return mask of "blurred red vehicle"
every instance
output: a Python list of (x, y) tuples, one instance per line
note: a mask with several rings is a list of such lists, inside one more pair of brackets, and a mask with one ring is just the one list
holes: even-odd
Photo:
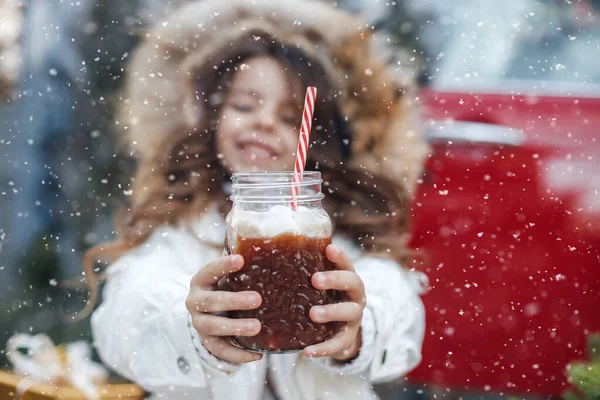
[(485, 121), (474, 124), (436, 124), (430, 136), (432, 154), (427, 163), (424, 178), (413, 205), (412, 247), (424, 249), (428, 256), (425, 271), (430, 279), (431, 291), (423, 297), (427, 313), (427, 326), (422, 365), (411, 375), (414, 380), (458, 388), (558, 395), (564, 391), (566, 383), (565, 368), (570, 361), (586, 358), (586, 334), (600, 331), (600, 215), (597, 207), (600, 200), (600, 144), (597, 140), (596, 127), (600, 126), (600, 98), (577, 98), (426, 92), (424, 96), (430, 117), (440, 120), (450, 118)]
[[(566, 368), (571, 361), (586, 359), (586, 336), (600, 330), (600, 86), (594, 81), (600, 75), (597, 59), (586, 79), (565, 79), (550, 75), (540, 79), (490, 71), (475, 73), (462, 63), (451, 73), (453, 65), (440, 63), (438, 70), (451, 75), (438, 77), (421, 94), (432, 152), (413, 205), (412, 247), (425, 250), (427, 258), (424, 269), (429, 278), (431, 289), (423, 298), (426, 308), (426, 330), (422, 364), (408, 377), (411, 382), (433, 384), (455, 389), (509, 394), (562, 395), (567, 387)], [(554, 47), (553, 62), (565, 54)], [(591, 36), (597, 47), (600, 35)], [(472, 54), (472, 44), (463, 54)], [(578, 66), (565, 61), (568, 69)]]

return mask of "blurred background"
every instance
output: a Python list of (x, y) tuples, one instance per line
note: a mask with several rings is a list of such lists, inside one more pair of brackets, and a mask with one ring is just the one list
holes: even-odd
[[(429, 277), (431, 289), (423, 298), (428, 314), (423, 364), (407, 378), (378, 388), (382, 398), (561, 397), (569, 387), (567, 365), (588, 358), (588, 338), (600, 329), (600, 146), (600, 0), (444, 0), (340, 0), (335, 5), (361, 15), (376, 29), (385, 32), (405, 55), (405, 68), (415, 74), (420, 86), (418, 97), (423, 106), (423, 129), (433, 148), (413, 203), (412, 246), (429, 254), (422, 267)], [(0, 0), (0, 368), (8, 366), (2, 348), (14, 332), (47, 332), (57, 344), (90, 337), (88, 321), (65, 323), (69, 314), (80, 310), (86, 291), (62, 289), (60, 281), (81, 277), (81, 254), (93, 244), (112, 238), (112, 212), (125, 202), (133, 161), (116, 151), (117, 135), (114, 108), (130, 53), (146, 29), (183, 1), (139, 0)]]

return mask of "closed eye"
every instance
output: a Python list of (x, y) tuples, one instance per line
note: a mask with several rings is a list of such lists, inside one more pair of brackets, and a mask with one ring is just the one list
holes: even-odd
[(282, 116), (281, 117), (281, 121), (285, 124), (291, 126), (295, 126), (297, 123), (297, 117), (294, 115), (284, 115)]
[(233, 103), (232, 106), (235, 110), (242, 112), (249, 112), (253, 111), (254, 107), (254, 106), (250, 104), (240, 103)]

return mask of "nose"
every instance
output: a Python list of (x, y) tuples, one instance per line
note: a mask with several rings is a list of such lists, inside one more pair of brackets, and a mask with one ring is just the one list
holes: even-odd
[(275, 110), (273, 110), (266, 108), (264, 108), (257, 114), (255, 122), (258, 128), (267, 132), (271, 132), (274, 130), (275, 126), (276, 114)]

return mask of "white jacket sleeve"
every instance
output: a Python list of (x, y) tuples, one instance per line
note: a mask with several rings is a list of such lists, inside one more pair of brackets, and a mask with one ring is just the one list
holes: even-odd
[(141, 385), (146, 390), (157, 393), (182, 392), (192, 393), (206, 387), (211, 374), (229, 375), (236, 371), (235, 366), (214, 362), (203, 356), (201, 344), (189, 322), (189, 314), (184, 304), (189, 290), (189, 284), (193, 271), (186, 270), (184, 259), (169, 244), (169, 240), (185, 240), (185, 238), (167, 238), (168, 230), (156, 231), (149, 241), (128, 253), (109, 268), (107, 282), (103, 292), (103, 301), (92, 317), (92, 330), (95, 344), (104, 363), (123, 376)]
[(405, 375), (418, 365), (421, 360), (421, 351), (425, 326), (424, 308), (420, 296), (422, 289), (419, 283), (420, 274), (404, 270), (395, 261), (372, 257), (360, 257), (354, 264), (357, 273), (364, 282), (367, 300), (367, 304), (363, 314), (362, 329), (362, 346), (358, 357), (350, 362), (341, 364), (330, 358), (320, 359), (326, 369), (346, 374), (355, 374), (364, 376), (372, 383), (386, 382)]
[(368, 373), (369, 380), (373, 383), (386, 382), (407, 374), (419, 364), (422, 358), (422, 346), (425, 329), (425, 311), (420, 296), (423, 290), (420, 284), (422, 274), (411, 272), (401, 268), (395, 261), (372, 257), (364, 257), (355, 264), (355, 268), (363, 281), (366, 289), (367, 307), (373, 316), (376, 334), (373, 346), (374, 355)]

